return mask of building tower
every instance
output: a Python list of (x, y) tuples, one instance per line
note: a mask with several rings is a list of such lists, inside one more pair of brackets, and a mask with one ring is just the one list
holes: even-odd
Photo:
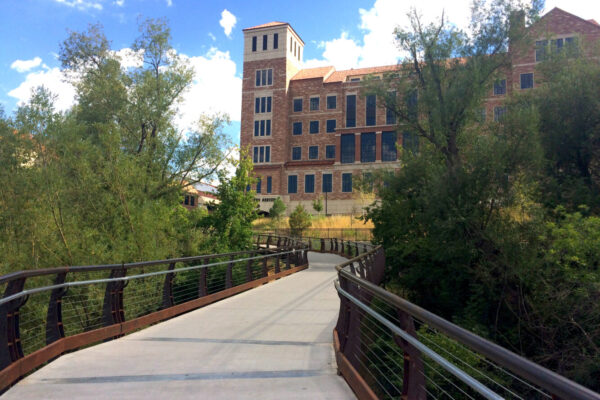
[(244, 49), (241, 126), (240, 140), (241, 146), (249, 151), (254, 163), (254, 171), (260, 182), (257, 186), (257, 196), (260, 201), (261, 210), (268, 210), (276, 197), (283, 194), (284, 165), (288, 157), (289, 110), (288, 91), (290, 79), (301, 69), (304, 42), (288, 23), (278, 22), (271, 22), (266, 24), (244, 29)]

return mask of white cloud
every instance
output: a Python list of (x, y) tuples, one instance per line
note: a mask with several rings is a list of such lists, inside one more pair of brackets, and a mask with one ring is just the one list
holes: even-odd
[(359, 39), (349, 37), (348, 32), (341, 32), (340, 37), (319, 43), (319, 47), (324, 49), (321, 58), (306, 60), (305, 66), (333, 65), (338, 69), (396, 64), (401, 55), (394, 41), (394, 30), (397, 26), (408, 27), (409, 20), (407, 15), (413, 7), (422, 15), (423, 21), (432, 22), (438, 20), (444, 10), (446, 19), (461, 27), (466, 27), (470, 18), (470, 12), (471, 0), (453, 0), (451, 8), (448, 2), (441, 0), (411, 0), (407, 1), (387, 0), (376, 0), (370, 9), (359, 9), (360, 21), (359, 28), (363, 36)]
[(26, 72), (36, 67), (40, 66), (42, 59), (39, 57), (34, 57), (33, 59), (29, 60), (16, 60), (12, 63), (10, 67), (20, 73)]
[(43, 86), (57, 96), (55, 104), (56, 109), (60, 111), (68, 110), (75, 102), (75, 89), (71, 84), (65, 81), (62, 73), (59, 68), (52, 68), (50, 69), (42, 70), (35, 72), (29, 73), (24, 81), (16, 88), (7, 93), (8, 95), (17, 99), (19, 105), (25, 104), (30, 98), (33, 89)]
[(171, 7), (173, 5), (173, 1), (171, 0), (166, 0), (166, 3), (167, 7)]
[(230, 38), (232, 30), (235, 26), (237, 22), (237, 18), (230, 12), (226, 9), (224, 9), (221, 14), (221, 18), (219, 22), (220, 26), (223, 27), (225, 35)]
[(102, 10), (103, 8), (101, 1), (97, 0), (53, 0), (59, 3), (75, 8), (82, 10), (93, 9), (98, 10)]
[(113, 2), (115, 3), (114, 4), (117, 6), (122, 7), (124, 4), (124, 0), (117, 0)]
[(216, 37), (213, 33), (209, 32), (208, 35), (212, 40), (212, 41), (216, 41)]
[(182, 54), (181, 56), (189, 62), (190, 66), (194, 69), (195, 75), (191, 88), (185, 92), (183, 101), (180, 105), (177, 120), (178, 128), (184, 130), (193, 127), (201, 113), (210, 113), (221, 112), (229, 114), (233, 121), (241, 121), (241, 99), (242, 79), (236, 75), (236, 64), (231, 58), (229, 52), (222, 52), (215, 48), (211, 48), (209, 52), (203, 56), (190, 57)]
[(130, 48), (124, 48), (117, 51), (112, 51), (112, 55), (117, 59), (118, 59), (123, 69), (134, 68), (140, 68), (143, 64), (143, 59), (144, 51), (140, 49), (137, 53)]

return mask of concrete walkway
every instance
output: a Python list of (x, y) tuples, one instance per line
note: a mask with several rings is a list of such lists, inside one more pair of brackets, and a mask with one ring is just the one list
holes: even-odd
[(332, 330), (337, 319), (339, 300), (332, 283), (335, 277), (334, 265), (345, 260), (335, 255), (309, 253), (309, 269), (113, 341), (101, 344), (60, 357), (23, 380), (4, 394), (3, 399), (145, 399), (354, 399), (355, 397), (343, 379), (337, 375), (332, 343)]

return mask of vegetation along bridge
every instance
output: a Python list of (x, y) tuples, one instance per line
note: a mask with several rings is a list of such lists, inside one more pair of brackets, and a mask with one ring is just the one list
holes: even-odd
[(336, 239), (298, 239), (268, 235), (256, 235), (256, 247), (249, 251), (127, 264), (69, 267), (19, 272), (0, 277), (5, 296), (0, 301), (0, 387), (6, 399), (123, 398), (282, 398), (373, 399), (380, 398), (433, 399), (437, 398), (600, 399), (600, 395), (430, 313), (380, 287), (385, 271), (384, 249), (368, 244)]

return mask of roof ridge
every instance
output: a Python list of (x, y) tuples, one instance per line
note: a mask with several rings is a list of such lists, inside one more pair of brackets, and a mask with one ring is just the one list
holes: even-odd
[(563, 13), (567, 14), (580, 20), (595, 27), (596, 28), (600, 28), (600, 24), (599, 24), (592, 19), (593, 20), (586, 19), (570, 12), (566, 11), (561, 8), (555, 6), (552, 9), (542, 16), (538, 22), (540, 21), (551, 13), (556, 10)]

